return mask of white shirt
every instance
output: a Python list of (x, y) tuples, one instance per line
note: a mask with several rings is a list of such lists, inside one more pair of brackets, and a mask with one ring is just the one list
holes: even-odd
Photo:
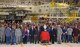
[(69, 28), (67, 29), (68, 35), (72, 35), (72, 33), (73, 29), (71, 28)]

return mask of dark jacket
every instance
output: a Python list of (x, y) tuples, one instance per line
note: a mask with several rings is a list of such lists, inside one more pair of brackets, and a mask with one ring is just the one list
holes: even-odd
[(30, 28), (29, 30), (30, 32), (29, 31), (30, 36), (34, 36), (35, 29)]
[(51, 35), (52, 36), (58, 37), (57, 36), (57, 29), (55, 27), (53, 30), (52, 28)]
[(79, 32), (79, 29), (75, 28), (73, 28), (73, 34), (74, 36), (78, 36)]
[(39, 33), (38, 28), (35, 28), (34, 35), (39, 35)]

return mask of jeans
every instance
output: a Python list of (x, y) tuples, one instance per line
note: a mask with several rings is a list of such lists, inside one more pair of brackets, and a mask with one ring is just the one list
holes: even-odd
[(10, 44), (11, 42), (11, 37), (10, 36), (6, 36), (6, 44)]
[(34, 44), (39, 43), (39, 36), (38, 35), (34, 35), (34, 43), (36, 43)]
[(63, 35), (62, 33), (62, 42), (66, 42), (67, 39), (66, 38), (67, 35), (65, 34)]
[(34, 43), (34, 36), (30, 36), (30, 43)]
[(27, 39), (28, 43), (30, 40), (30, 36), (28, 34)]
[(71, 42), (71, 44), (73, 40), (72, 39), (72, 35), (68, 35), (68, 42)]
[(78, 41), (79, 43), (80, 41), (80, 36), (79, 34)]
[(58, 37), (57, 35), (57, 40), (58, 44), (61, 44), (62, 40), (61, 39), (61, 35), (59, 35)]
[(1, 43), (4, 43), (5, 41), (5, 36), (3, 35), (1, 35), (0, 38)]
[(22, 40), (21, 36), (16, 36), (16, 43), (19, 44), (21, 43), (21, 38)]
[(28, 43), (27, 42), (27, 36), (24, 36), (23, 41), (24, 44)]
[(13, 35), (11, 39), (12, 39), (11, 43), (12, 41), (12, 44), (16, 43), (16, 37), (14, 36)]
[(57, 41), (57, 37), (56, 36), (53, 36), (51, 37), (52, 41), (53, 45), (55, 41), (56, 43)]
[(78, 43), (78, 36), (74, 36), (74, 43)]

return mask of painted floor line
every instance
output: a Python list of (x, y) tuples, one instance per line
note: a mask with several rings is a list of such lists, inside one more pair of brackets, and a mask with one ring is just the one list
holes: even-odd
[(48, 45), (45, 46), (48, 47)]
[(21, 42), (20, 46), (21, 44), (21, 47), (25, 47), (24, 46)]
[(73, 47), (73, 46), (69, 44), (65, 44), (69, 46), (69, 47)]

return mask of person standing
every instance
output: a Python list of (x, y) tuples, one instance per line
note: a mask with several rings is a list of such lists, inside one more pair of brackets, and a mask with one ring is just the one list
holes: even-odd
[(52, 30), (50, 26), (48, 26), (47, 29), (48, 33), (49, 31), (50, 37), (50, 42), (51, 40), (51, 32)]
[(57, 42), (57, 30), (55, 26), (52, 26), (51, 35), (52, 44), (54, 44), (54, 42)]
[(61, 39), (62, 31), (61, 25), (58, 25), (57, 30), (57, 40), (60, 45), (62, 41)]
[(74, 43), (78, 43), (78, 41), (79, 29), (78, 30), (77, 26), (73, 28), (73, 35)]
[(67, 30), (68, 38), (68, 42), (71, 42), (71, 44), (73, 40), (72, 39), (72, 35), (73, 29), (70, 27), (69, 26)]
[(1, 24), (0, 31), (0, 33), (1, 43), (4, 43), (5, 41), (5, 37), (4, 32), (5, 34), (5, 28), (3, 24)]
[(78, 41), (80, 44), (80, 28), (79, 31)]
[(27, 42), (28, 31), (26, 27), (23, 31), (23, 43), (26, 44)]
[(39, 31), (39, 41), (41, 41), (40, 36), (41, 32), (45, 30), (44, 29), (43, 25), (39, 25), (38, 29)]
[(27, 33), (28, 33), (27, 37), (27, 41), (30, 42), (30, 38), (29, 31), (30, 33), (29, 28), (28, 26)]
[(12, 30), (11, 35), (11, 41), (12, 45), (16, 44), (16, 39), (15, 32), (15, 28), (12, 27), (11, 32)]
[(19, 26), (20, 25), (18, 25), (15, 30), (16, 42), (18, 44), (20, 44), (21, 41), (22, 31)]
[(67, 28), (64, 26), (62, 29), (63, 33), (62, 34), (62, 42), (66, 42), (67, 40)]
[(50, 34), (49, 33), (45, 28), (44, 31), (42, 31), (40, 35), (41, 43), (49, 43), (50, 41)]
[(32, 25), (30, 29), (29, 28), (30, 33), (29, 31), (30, 39), (30, 43), (34, 43), (34, 36), (35, 28), (33, 27), (36, 27)]
[(8, 25), (6, 25), (5, 32), (6, 40), (6, 44), (10, 44), (11, 42), (11, 27)]
[(39, 35), (38, 26), (35, 27), (34, 36), (34, 41), (35, 45), (37, 43), (39, 43)]

